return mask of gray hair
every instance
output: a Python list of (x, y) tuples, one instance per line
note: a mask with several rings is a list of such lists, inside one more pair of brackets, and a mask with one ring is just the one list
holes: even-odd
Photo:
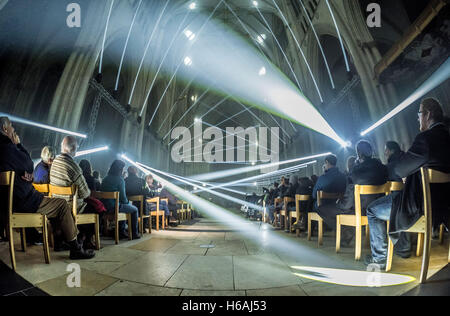
[(72, 156), (73, 156), (76, 154), (77, 148), (78, 147), (77, 140), (75, 137), (71, 136), (66, 136), (63, 140), (61, 146), (61, 152), (64, 154), (68, 154)]
[(8, 117), (0, 117), (0, 129), (1, 129), (6, 126), (9, 126), (11, 123)]
[(50, 146), (45, 146), (42, 150), (41, 154), (41, 158), (44, 163), (48, 164), (48, 163), (50, 159), (54, 159), (56, 155), (56, 152), (54, 148)]

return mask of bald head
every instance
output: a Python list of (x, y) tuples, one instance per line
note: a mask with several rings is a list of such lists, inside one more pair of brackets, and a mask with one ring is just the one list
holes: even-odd
[(77, 141), (75, 137), (73, 136), (66, 136), (63, 140), (61, 146), (61, 153), (71, 155), (69, 156), (75, 157), (78, 147)]

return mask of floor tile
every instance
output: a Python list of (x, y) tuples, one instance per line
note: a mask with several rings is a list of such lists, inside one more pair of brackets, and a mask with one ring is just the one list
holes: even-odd
[(97, 296), (179, 296), (182, 290), (180, 289), (173, 289), (161, 287), (154, 286), (138, 283), (126, 281), (118, 281), (96, 295)]

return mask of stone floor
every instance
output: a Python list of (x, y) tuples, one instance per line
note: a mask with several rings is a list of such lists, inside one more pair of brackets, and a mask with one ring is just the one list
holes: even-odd
[[(283, 296), (332, 295), (402, 295), (418, 286), (417, 280), (402, 285), (370, 287), (366, 283), (358, 286), (350, 286), (345, 281), (361, 278), (368, 279), (365, 266), (360, 262), (354, 262), (354, 248), (343, 248), (340, 254), (335, 253), (333, 233), (326, 233), (323, 246), (319, 248), (316, 240), (308, 242), (303, 234), (300, 238), (280, 231), (274, 231), (270, 226), (256, 222), (248, 222), (261, 230), (261, 240), (253, 240), (233, 230), (233, 222), (227, 225), (208, 219), (198, 219), (172, 229), (152, 233), (137, 241), (123, 241), (117, 246), (109, 239), (102, 240), (102, 248), (93, 260), (76, 262), (81, 268), (81, 288), (69, 288), (66, 284), (71, 271), (67, 270), (69, 264), (68, 253), (51, 253), (52, 265), (45, 265), (41, 247), (29, 247), (27, 253), (16, 251), (18, 273), (31, 284), (51, 295), (90, 296), (130, 295), (169, 296)], [(398, 274), (418, 278), (421, 259), (415, 257), (407, 260), (395, 257), (392, 274), (381, 274), (381, 286), (385, 279)], [(448, 264), (448, 244), (441, 246), (433, 242), (430, 277)], [(7, 243), (0, 243), (0, 260), (9, 265), (9, 252)], [(265, 238), (281, 238), (277, 249), (270, 248), (260, 241)], [(283, 251), (282, 243), (291, 245), (288, 251)], [(16, 249), (20, 249), (19, 238), (16, 238)], [(326, 269), (317, 271), (316, 266)], [(366, 245), (364, 253), (369, 252)]]

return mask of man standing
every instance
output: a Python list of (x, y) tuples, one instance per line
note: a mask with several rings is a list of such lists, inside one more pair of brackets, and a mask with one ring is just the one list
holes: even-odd
[(0, 117), (0, 172), (14, 171), (16, 175), (14, 186), (14, 195), (13, 206), (15, 212), (24, 213), (39, 213), (45, 215), (50, 219), (54, 219), (61, 229), (64, 236), (70, 247), (70, 259), (74, 260), (79, 259), (89, 259), (95, 256), (94, 251), (86, 251), (77, 243), (77, 231), (70, 207), (64, 199), (50, 198), (45, 197), (34, 189), (32, 185), (33, 162), (29, 154), (21, 144), (20, 139), (10, 121), (7, 117)]
[[(396, 175), (401, 178), (406, 178), (405, 188), (401, 194), (382, 199), (373, 203), (368, 209), (369, 226), (371, 231), (375, 228), (384, 225), (386, 221), (390, 220), (390, 236), (394, 244), (398, 243), (402, 232), (406, 231), (414, 225), (424, 213), (423, 206), (423, 195), (421, 187), (421, 177), (420, 168), (427, 167), (446, 173), (450, 172), (450, 156), (447, 149), (450, 148), (450, 135), (448, 127), (444, 123), (445, 119), (442, 107), (436, 99), (428, 98), (421, 102), (418, 118), (421, 132), (415, 139), (413, 144), (407, 153), (402, 154), (393, 166)], [(448, 211), (449, 203), (448, 197), (449, 187), (445, 185), (432, 185), (431, 193), (433, 204), (433, 227), (448, 220)], [(374, 242), (372, 248), (372, 254), (366, 258), (365, 263), (379, 265), (381, 269), (385, 268), (387, 255), (387, 242)], [(384, 236), (370, 236), (376, 240), (386, 237), (386, 231), (381, 229), (378, 233)]]

